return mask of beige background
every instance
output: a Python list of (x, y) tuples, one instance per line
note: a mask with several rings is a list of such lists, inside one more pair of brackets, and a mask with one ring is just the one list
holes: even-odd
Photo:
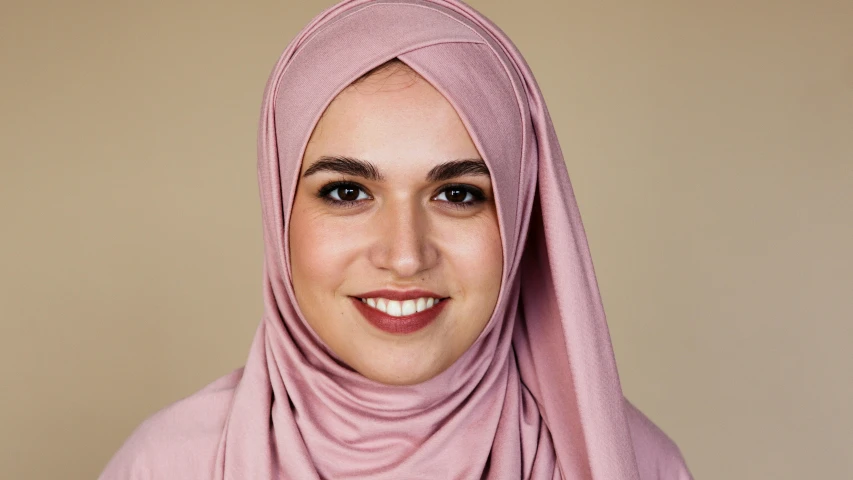
[[(588, 233), (626, 394), (677, 441), (697, 479), (758, 479), (853, 478), (853, 353), (853, 136), (853, 1), (799, 1), (606, 2), (471, 0), (515, 40), (538, 76), (558, 129)], [(147, 415), (242, 364), (261, 313), (261, 236), (255, 172), (255, 133), (262, 90), (276, 58), (299, 29), (331, 1), (99, 1), (4, 1), (0, 18), (0, 230), (0, 479), (94, 478), (131, 430)]]

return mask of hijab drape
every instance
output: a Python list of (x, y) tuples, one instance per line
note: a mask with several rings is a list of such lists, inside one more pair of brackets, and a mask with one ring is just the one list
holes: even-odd
[[(264, 235), (264, 313), (244, 368), (154, 416), (142, 425), (108, 466), (102, 478), (126, 478), (128, 472), (162, 472), (170, 478), (261, 479), (373, 478), (378, 479), (647, 479), (659, 458), (669, 458), (674, 478), (690, 478), (675, 447), (651, 422), (638, 433), (634, 425), (641, 416), (623, 397), (606, 322), (582, 223), (552, 122), (533, 74), (516, 48), (496, 26), (468, 6), (456, 0), (348, 0), (318, 15), (290, 44), (275, 67), (265, 88), (259, 132), (258, 171)], [(333, 98), (366, 71), (397, 57), (430, 82), (454, 106), (491, 172), (504, 256), (501, 292), (491, 319), (477, 341), (450, 368), (422, 384), (389, 387), (367, 379), (340, 363), (303, 319), (295, 300), (290, 275), (288, 220), (305, 147), (315, 125)], [(145, 450), (154, 439), (167, 435), (179, 437), (170, 444), (178, 453)]]

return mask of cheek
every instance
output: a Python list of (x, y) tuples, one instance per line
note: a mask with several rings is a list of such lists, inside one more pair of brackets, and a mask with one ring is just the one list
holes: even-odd
[(445, 232), (445, 252), (452, 252), (454, 269), (453, 275), (460, 279), (460, 288), (467, 293), (490, 303), (489, 308), (497, 298), (500, 289), (502, 270), (502, 245), (496, 217), (489, 217), (477, 222), (472, 222), (463, 228), (459, 224), (451, 231)]
[(331, 293), (342, 283), (352, 256), (352, 244), (346, 241), (346, 235), (342, 233), (341, 226), (330, 217), (315, 214), (309, 210), (300, 207), (298, 203), (294, 205), (289, 227), (290, 237), (290, 259), (293, 277), (294, 289), (299, 297), (319, 297)]
[(490, 303), (488, 307), (490, 313), (498, 296), (501, 284), (503, 262), (502, 257), (503, 257), (502, 244), (499, 231), (496, 225), (487, 232), (487, 233), (481, 240), (480, 248), (482, 252), (480, 262), (483, 278), (479, 280), (482, 282), (485, 297), (489, 299)]

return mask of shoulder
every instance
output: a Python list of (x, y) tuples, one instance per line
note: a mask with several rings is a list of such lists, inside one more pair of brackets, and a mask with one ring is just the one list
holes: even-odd
[(181, 472), (181, 478), (209, 478), (234, 391), (242, 375), (242, 367), (218, 379), (197, 392), (162, 409), (143, 421), (133, 432), (111, 459), (100, 476), (98, 480), (140, 480), (158, 478), (173, 478), (175, 473)]
[(625, 399), (625, 412), (629, 427), (640, 473), (641, 480), (693, 480), (678, 446), (656, 425), (643, 413), (629, 401)]

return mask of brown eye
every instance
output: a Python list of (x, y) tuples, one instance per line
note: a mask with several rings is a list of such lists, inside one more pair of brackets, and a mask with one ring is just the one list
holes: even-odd
[(332, 182), (322, 187), (317, 193), (317, 196), (333, 206), (353, 205), (356, 203), (370, 198), (365, 189), (356, 183), (346, 182)]
[(354, 201), (358, 199), (359, 195), (359, 189), (351, 186), (342, 186), (335, 190), (339, 198), (343, 201)]
[(485, 196), (479, 188), (469, 185), (457, 184), (459, 185), (446, 185), (434, 199), (442, 201), (446, 206), (456, 208), (468, 208), (480, 204), (486, 200)]
[(446, 190), (445, 198), (449, 201), (455, 203), (464, 202), (469, 192), (465, 189), (453, 187)]
[(445, 201), (452, 203), (465, 203), (469, 202), (474, 199), (474, 195), (471, 195), (471, 191), (469, 189), (461, 187), (448, 187), (441, 191), (441, 195), (439, 197), (443, 196)]

